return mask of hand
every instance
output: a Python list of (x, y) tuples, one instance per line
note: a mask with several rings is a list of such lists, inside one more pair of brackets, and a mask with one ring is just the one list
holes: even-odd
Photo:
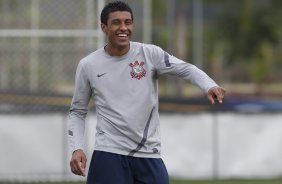
[(86, 176), (85, 172), (86, 164), (87, 158), (86, 160), (86, 156), (83, 151), (84, 150), (78, 149), (73, 152), (72, 157), (70, 163), (71, 170), (74, 174), (82, 176)]
[(217, 100), (220, 103), (224, 102), (223, 101), (224, 96), (226, 92), (225, 89), (221, 88), (223, 87), (215, 86), (217, 87), (211, 87), (213, 88), (209, 89), (207, 95), (209, 100), (213, 105)]

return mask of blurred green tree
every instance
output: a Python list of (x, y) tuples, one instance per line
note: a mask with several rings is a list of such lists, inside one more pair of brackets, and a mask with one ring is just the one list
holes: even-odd
[(257, 94), (261, 94), (261, 86), (273, 65), (273, 51), (276, 44), (278, 43), (279, 39), (277, 31), (280, 24), (276, 21), (278, 14), (277, 4), (281, 5), (281, 3), (269, 1), (267, 3), (259, 5), (252, 0), (245, 0), (243, 1), (228, 1), (224, 12), (221, 16), (221, 21), (219, 22), (218, 29), (221, 36), (220, 40), (223, 42), (226, 47), (225, 49), (224, 47), (225, 59), (228, 65), (238, 65), (239, 62), (241, 68), (247, 72), (249, 79), (257, 85)]

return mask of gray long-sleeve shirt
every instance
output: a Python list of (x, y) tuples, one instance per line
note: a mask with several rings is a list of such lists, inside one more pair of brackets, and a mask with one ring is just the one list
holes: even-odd
[(158, 110), (158, 93), (157, 80), (160, 75), (165, 74), (169, 74), (177, 76), (194, 84), (206, 92), (217, 84), (201, 70), (191, 64), (185, 62), (167, 53), (160, 48), (154, 45), (145, 44), (134, 42), (130, 42), (130, 49), (128, 53), (120, 57), (110, 56), (102, 47), (80, 61), (77, 68), (75, 84), (75, 89), (69, 115), (69, 144), (71, 151), (78, 149), (83, 149), (85, 122), (85, 118), (88, 111), (88, 104), (91, 97), (93, 97), (96, 103), (97, 123), (95, 141), (95, 150), (97, 150), (138, 157), (160, 158), (161, 149), (160, 126)]

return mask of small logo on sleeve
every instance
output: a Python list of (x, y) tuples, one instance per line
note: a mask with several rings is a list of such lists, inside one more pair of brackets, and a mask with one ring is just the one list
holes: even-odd
[(68, 134), (71, 136), (73, 136), (73, 131), (69, 130), (68, 129)]
[(130, 73), (132, 78), (135, 78), (139, 80), (143, 77), (145, 76), (146, 72), (144, 68), (143, 67), (145, 63), (143, 62), (145, 61), (140, 62), (140, 63), (137, 61), (133, 62), (135, 63), (131, 63), (128, 65), (132, 68)]

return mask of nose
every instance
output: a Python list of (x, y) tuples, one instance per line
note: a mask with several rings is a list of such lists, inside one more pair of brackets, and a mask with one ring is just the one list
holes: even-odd
[(120, 25), (120, 30), (127, 30), (127, 27), (125, 23), (123, 21)]

